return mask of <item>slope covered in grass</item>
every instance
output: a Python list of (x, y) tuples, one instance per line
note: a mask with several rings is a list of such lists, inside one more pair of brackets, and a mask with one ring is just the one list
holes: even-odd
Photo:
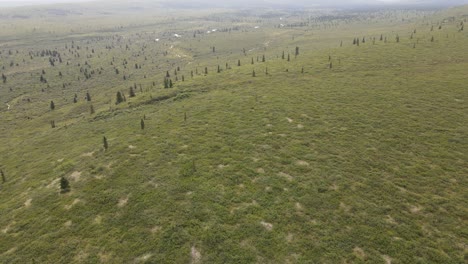
[[(91, 65), (104, 68), (102, 75), (75, 83), (69, 91), (54, 81), (42, 92), (36, 78), (9, 81), (2, 86), (2, 95), (13, 108), (1, 111), (0, 163), (7, 181), (0, 185), (0, 262), (11, 263), (145, 263), (460, 263), (466, 262), (467, 224), (468, 113), (467, 104), (468, 34), (458, 29), (466, 7), (433, 15), (433, 21), (439, 21), (456, 11), (456, 18), (431, 31), (430, 19), (422, 17), (393, 26), (390, 20), (374, 27), (365, 22), (356, 22), (329, 29), (282, 29), (271, 27), (257, 33), (241, 32), (179, 42), (167, 40), (165, 59), (156, 60), (161, 69), (152, 71), (148, 51), (135, 59), (144, 65), (143, 72), (129, 72), (135, 61), (126, 68), (133, 80), (114, 85), (122, 80), (109, 65), (113, 55), (122, 60), (117, 51), (88, 59)], [(178, 81), (172, 89), (159, 88), (166, 69), (173, 75), (175, 65), (183, 65), (184, 82)], [(47, 72), (70, 72), (66, 77), (75, 82), (76, 62), (72, 66), (46, 67)], [(256, 48), (244, 56), (239, 47), (225, 38), (246, 39), (242, 46)], [(69, 179), (71, 192), (60, 193), (60, 177)], [(128, 97), (126, 103), (115, 105), (115, 93), (122, 90)], [(143, 82), (143, 90), (137, 85), (135, 98), (128, 98), (129, 87)], [(79, 88), (80, 82), (93, 95), (91, 103), (83, 100), (85, 89)], [(25, 77), (45, 67), (42, 63), (37, 69), (23, 68)], [(368, 40), (358, 46), (351, 44), (355, 35)], [(7, 91), (6, 87), (34, 83), (20, 90)], [(283, 49), (291, 53), (291, 62), (281, 58)], [(71, 103), (75, 91), (81, 91), (78, 104)], [(51, 99), (57, 102), (56, 110), (47, 109)], [(128, 52), (123, 44), (121, 53), (139, 53), (137, 47)], [(57, 128), (50, 128), (50, 120), (57, 120)], [(301, 47), (299, 56), (294, 56), (295, 46)], [(106, 152), (103, 148), (104, 135), (109, 146)], [(198, 74), (191, 78), (190, 73), (195, 67)], [(217, 54), (212, 54), (210, 46), (216, 46)], [(90, 104), (96, 109), (94, 114), (89, 113)], [(222, 72), (216, 73), (217, 65), (222, 65)], [(104, 43), (95, 50), (105, 50)], [(187, 57), (175, 56), (185, 51)], [(381, 33), (388, 39), (379, 41)], [(140, 127), (143, 118), (146, 129)], [(264, 53), (267, 61), (260, 62)]]

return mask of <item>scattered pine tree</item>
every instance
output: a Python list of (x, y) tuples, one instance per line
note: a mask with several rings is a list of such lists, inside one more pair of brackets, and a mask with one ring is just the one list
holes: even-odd
[(70, 191), (70, 186), (69, 182), (65, 177), (61, 177), (60, 183), (61, 193), (66, 193)]
[(5, 174), (3, 170), (0, 170), (0, 172), (2, 179), (2, 183), (5, 183), (6, 182), (6, 178)]
[(106, 137), (104, 135), (103, 140), (103, 146), (106, 151), (108, 148), (108, 142)]
[(132, 86), (131, 88), (130, 86), (129, 91), (129, 97), (131, 98), (136, 96), (135, 92)]

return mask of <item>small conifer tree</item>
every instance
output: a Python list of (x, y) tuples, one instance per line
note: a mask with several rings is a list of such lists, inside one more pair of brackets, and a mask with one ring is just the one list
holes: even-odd
[(135, 97), (136, 95), (135, 96), (135, 92), (133, 88), (134, 87), (130, 87), (129, 90), (129, 97)]
[(119, 104), (123, 102), (124, 100), (120, 91), (118, 91), (116, 95), (116, 104)]
[(103, 146), (106, 151), (108, 148), (108, 144), (107, 139), (104, 135), (103, 140)]
[(69, 182), (65, 177), (61, 177), (60, 183), (61, 193), (66, 193), (70, 191), (70, 187)]

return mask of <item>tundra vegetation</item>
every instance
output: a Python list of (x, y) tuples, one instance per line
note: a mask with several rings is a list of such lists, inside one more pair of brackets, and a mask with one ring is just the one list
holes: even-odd
[(465, 263), (467, 259), (468, 91), (467, 87), (468, 57), (467, 6), (445, 9), (419, 9), (403, 8), (358, 10), (326, 9), (230, 9), (178, 8), (156, 3), (116, 3), (110, 7), (95, 3), (0, 9), (0, 172), (0, 263)]

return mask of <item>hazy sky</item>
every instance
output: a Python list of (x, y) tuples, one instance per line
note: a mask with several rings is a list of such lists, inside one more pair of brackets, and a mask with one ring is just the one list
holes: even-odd
[[(459, 4), (468, 4), (468, 0), (346, 0), (348, 1), (340, 0), (306, 0), (308, 1), (300, 0), (262, 0), (267, 3), (269, 2), (276, 3), (287, 3), (292, 4), (296, 3), (319, 4), (323, 4), (327, 5), (334, 4), (397, 4), (439, 4), (441, 5), (446, 4), (450, 5)], [(40, 4), (63, 3), (80, 2), (84, 2), (97, 1), (95, 0), (0, 0), (0, 5), (6, 6), (4, 5), (14, 6), (30, 4)], [(176, 0), (173, 2), (186, 3), (201, 1), (200, 0)], [(216, 3), (229, 2), (233, 0), (211, 0), (212, 2)], [(209, 2), (209, 0), (201, 0), (203, 2)], [(129, 3), (134, 1), (128, 0)], [(167, 0), (165, 1), (172, 2)]]

